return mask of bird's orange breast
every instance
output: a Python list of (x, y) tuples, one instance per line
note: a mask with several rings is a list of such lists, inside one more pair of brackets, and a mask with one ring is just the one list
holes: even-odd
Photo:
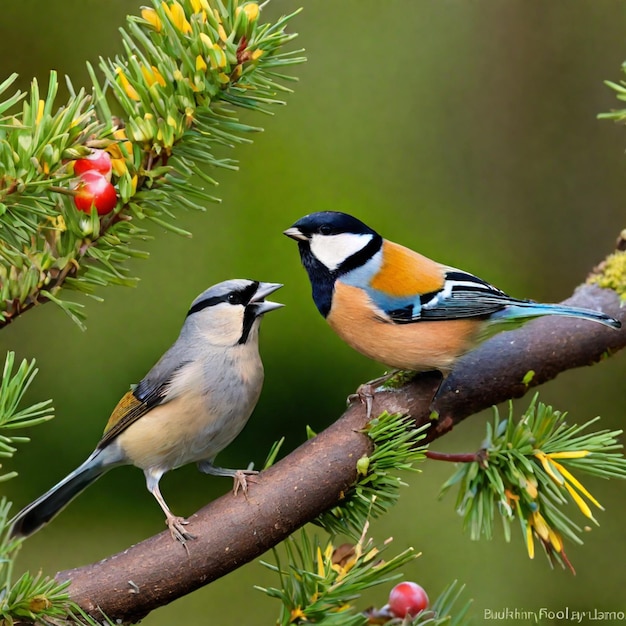
[(337, 281), (331, 309), (327, 319), (330, 326), (349, 345), (369, 358), (381, 362), (390, 367), (420, 371), (437, 369), (446, 372), (452, 368), (455, 361), (474, 346), (481, 327), (481, 321), (469, 319), (446, 321), (418, 321), (413, 323), (399, 324), (388, 321), (380, 314), (376, 315), (376, 308), (365, 291)]
[(370, 282), (371, 287), (391, 296), (400, 297), (410, 297), (435, 291), (442, 288), (445, 280), (444, 271), (440, 264), (418, 253), (398, 244), (385, 240), (382, 249), (382, 264), (379, 271)]

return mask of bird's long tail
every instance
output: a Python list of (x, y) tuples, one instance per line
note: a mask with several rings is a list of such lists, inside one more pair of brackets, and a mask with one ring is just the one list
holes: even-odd
[(557, 304), (547, 304), (537, 303), (530, 301), (518, 301), (507, 306), (491, 316), (491, 320), (496, 321), (503, 321), (523, 320), (529, 318), (550, 315), (558, 315), (572, 317), (597, 322), (615, 329), (621, 328), (621, 322), (601, 312), (583, 308), (565, 306)]
[(101, 450), (96, 450), (85, 462), (47, 492), (20, 511), (11, 522), (11, 537), (26, 537), (34, 533), (53, 518), (57, 514), (76, 496), (113, 466), (103, 461)]

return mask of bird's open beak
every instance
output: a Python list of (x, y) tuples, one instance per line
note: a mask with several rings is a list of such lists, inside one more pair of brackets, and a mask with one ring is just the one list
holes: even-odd
[(299, 229), (295, 227), (291, 227), (284, 231), (283, 230), (283, 234), (295, 240), (305, 241), (309, 238), (302, 233)]
[(257, 315), (261, 315), (270, 311), (283, 307), (285, 304), (264, 300), (265, 297), (283, 287), (283, 284), (273, 283), (267, 283), (261, 282), (256, 292), (250, 301), (250, 305), (254, 303)]

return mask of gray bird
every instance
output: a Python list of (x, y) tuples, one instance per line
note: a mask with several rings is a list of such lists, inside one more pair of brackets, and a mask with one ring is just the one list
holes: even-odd
[(11, 537), (29, 536), (48, 522), (79, 493), (112, 467), (131, 464), (143, 470), (148, 488), (164, 511), (172, 537), (183, 543), (194, 537), (183, 528), (189, 522), (171, 512), (160, 492), (159, 481), (166, 472), (195, 461), (200, 471), (209, 474), (235, 478), (235, 494), (240, 487), (246, 490), (246, 474), (254, 472), (221, 468), (213, 464), (216, 455), (233, 441), (246, 424), (259, 398), (263, 383), (264, 371), (258, 348), (259, 325), (263, 314), (284, 306), (264, 299), (283, 285), (240, 279), (234, 279), (211, 286), (193, 301), (177, 340), (139, 383), (122, 397), (110, 417), (101, 440), (86, 461), (46, 493), (19, 512), (12, 521)]

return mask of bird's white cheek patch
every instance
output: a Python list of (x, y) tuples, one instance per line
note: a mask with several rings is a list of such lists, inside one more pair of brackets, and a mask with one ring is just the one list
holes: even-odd
[(311, 239), (310, 248), (315, 257), (331, 271), (335, 270), (347, 259), (364, 248), (372, 240), (372, 234), (366, 234), (342, 233), (335, 235), (328, 235), (314, 234)]

